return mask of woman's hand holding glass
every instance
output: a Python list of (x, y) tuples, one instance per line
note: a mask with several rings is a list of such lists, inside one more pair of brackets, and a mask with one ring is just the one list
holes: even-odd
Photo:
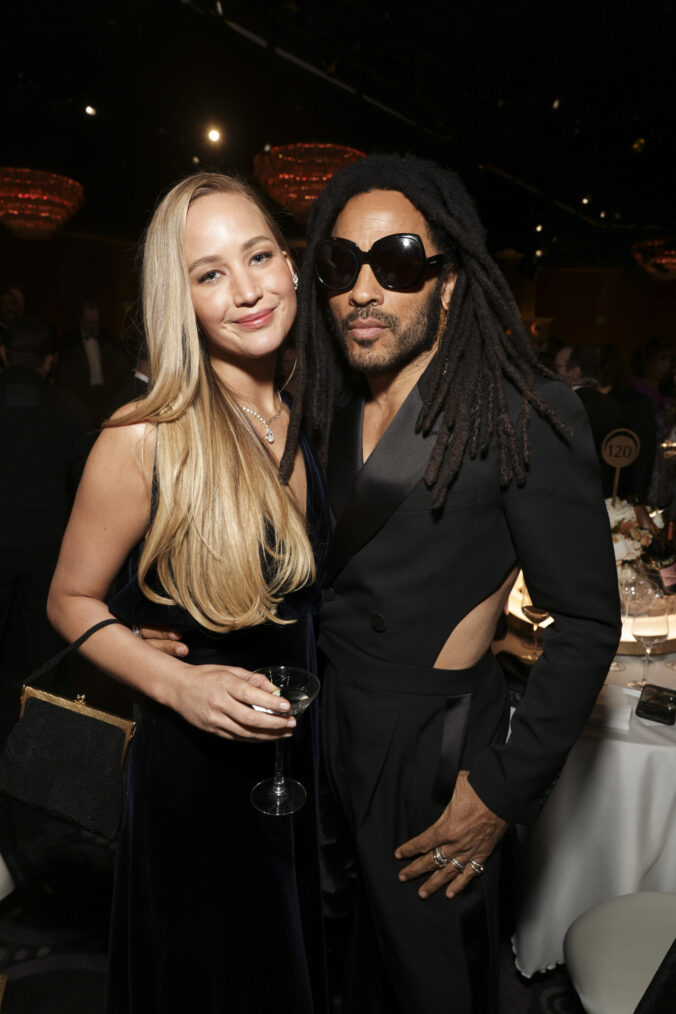
[(297, 722), (291, 715), (279, 715), (279, 711), (290, 712), (289, 702), (279, 696), (279, 689), (263, 675), (240, 668), (217, 665), (186, 666), (185, 678), (181, 680), (168, 703), (187, 721), (198, 728), (226, 739), (242, 741), (271, 741), (291, 734)]

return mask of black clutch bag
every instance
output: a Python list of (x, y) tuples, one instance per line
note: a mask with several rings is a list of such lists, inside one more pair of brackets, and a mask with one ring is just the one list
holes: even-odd
[(0, 790), (20, 801), (106, 837), (113, 838), (118, 830), (124, 805), (126, 756), (135, 728), (133, 721), (89, 707), (81, 695), (72, 700), (38, 688), (34, 684), (96, 631), (119, 620), (109, 619), (96, 624), (30, 676), (23, 687), (20, 717), (9, 736), (0, 760)]

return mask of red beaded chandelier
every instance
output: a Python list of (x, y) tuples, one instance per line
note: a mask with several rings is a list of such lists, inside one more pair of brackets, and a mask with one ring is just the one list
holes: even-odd
[(676, 237), (656, 239), (647, 239), (633, 244), (633, 255), (636, 260), (655, 280), (676, 280)]
[(29, 239), (46, 239), (79, 209), (83, 202), (83, 188), (78, 182), (63, 176), (47, 172), (22, 168), (0, 168), (0, 221), (17, 237)]
[(364, 153), (355, 149), (328, 143), (301, 142), (287, 145), (273, 147), (256, 156), (254, 160), (254, 174), (261, 187), (281, 206), (302, 223), (306, 220), (312, 203), (323, 190), (330, 178), (340, 169), (364, 157)]

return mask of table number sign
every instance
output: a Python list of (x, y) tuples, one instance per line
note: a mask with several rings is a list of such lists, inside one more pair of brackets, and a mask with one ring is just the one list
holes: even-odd
[(614, 430), (607, 434), (602, 443), (601, 450), (603, 460), (615, 470), (612, 493), (613, 505), (616, 499), (621, 469), (635, 463), (640, 450), (640, 441), (638, 436), (634, 431), (624, 428)]

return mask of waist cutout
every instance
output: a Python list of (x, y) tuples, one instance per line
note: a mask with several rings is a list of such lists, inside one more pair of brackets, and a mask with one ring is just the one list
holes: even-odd
[(325, 631), (320, 634), (319, 646), (332, 666), (338, 671), (343, 679), (368, 689), (420, 696), (457, 696), (465, 694), (476, 695), (491, 679), (501, 679), (500, 665), (490, 649), (472, 666), (464, 669), (440, 669), (399, 663), (371, 656)]

